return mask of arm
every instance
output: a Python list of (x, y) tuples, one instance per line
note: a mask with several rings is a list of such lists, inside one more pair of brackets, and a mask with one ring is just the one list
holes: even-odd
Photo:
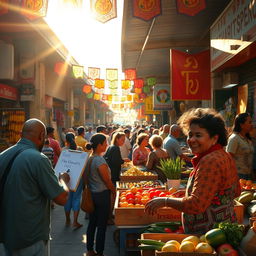
[(148, 170), (152, 169), (154, 161), (154, 153), (152, 152), (150, 152), (147, 160), (146, 167)]
[(226, 151), (230, 153), (230, 155), (234, 158), (238, 147), (238, 143), (236, 138), (235, 136), (231, 136), (228, 140), (228, 143), (226, 147)]
[(109, 174), (108, 167), (106, 164), (103, 164), (98, 167), (98, 169), (99, 173), (106, 186), (110, 191), (111, 189), (111, 191), (114, 195), (116, 192), (115, 188), (111, 180), (111, 178)]
[(53, 199), (54, 202), (59, 205), (65, 205), (68, 199), (69, 188), (68, 188), (67, 184), (70, 180), (70, 176), (66, 173), (61, 173), (59, 177), (59, 182), (62, 187), (63, 187), (64, 191), (65, 192), (63, 192), (56, 197), (54, 198)]

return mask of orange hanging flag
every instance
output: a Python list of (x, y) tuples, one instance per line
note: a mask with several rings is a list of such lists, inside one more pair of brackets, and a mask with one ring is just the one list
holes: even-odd
[(41, 18), (46, 16), (47, 10), (48, 0), (33, 0), (35, 1), (27, 0), (22, 0), (22, 2), (21, 6), (22, 6), (21, 10), (21, 14), (27, 17), (28, 19), (33, 20), (37, 18)]
[(159, 0), (133, 0), (133, 16), (144, 20), (147, 21), (161, 14), (161, 1)]
[(94, 79), (92, 80), (99, 79), (100, 79), (100, 68), (90, 67), (88, 67), (88, 75), (89, 79)]
[(132, 80), (136, 79), (136, 69), (126, 69), (124, 73), (125, 73), (125, 80)]
[(178, 12), (181, 13), (191, 16), (194, 16), (201, 11), (206, 8), (205, 0), (176, 0)]
[(94, 100), (100, 100), (101, 97), (100, 94), (96, 93), (94, 95)]
[(137, 94), (141, 94), (142, 92), (142, 88), (135, 88), (135, 93)]
[(210, 68), (210, 52), (209, 50), (201, 52), (197, 54), (189, 54), (175, 50), (171, 50), (171, 59), (170, 63), (171, 69), (171, 96), (172, 100), (211, 100), (211, 91)]
[(91, 85), (84, 85), (83, 88), (83, 92), (87, 94), (91, 92), (92, 90), (92, 89)]
[(94, 86), (99, 89), (104, 89), (105, 85), (105, 80), (101, 79), (95, 79), (95, 85)]
[(131, 85), (131, 81), (129, 80), (121, 80), (121, 88), (125, 90), (126, 90), (130, 89)]
[(117, 11), (116, 4), (116, 0), (90, 0), (90, 2), (91, 10), (95, 17), (95, 19), (103, 23), (104, 23), (112, 19), (117, 17)]

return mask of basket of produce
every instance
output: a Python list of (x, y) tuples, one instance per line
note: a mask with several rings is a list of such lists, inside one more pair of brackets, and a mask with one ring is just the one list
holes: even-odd
[(256, 183), (255, 183), (251, 180), (240, 179), (239, 181), (240, 185), (242, 191), (248, 191), (255, 192), (256, 190)]
[(148, 189), (153, 188), (161, 189), (162, 190), (166, 188), (164, 184), (159, 180), (155, 180), (153, 181), (143, 181), (127, 182), (121, 181), (116, 183), (116, 187), (118, 190), (131, 189), (133, 187), (144, 189)]

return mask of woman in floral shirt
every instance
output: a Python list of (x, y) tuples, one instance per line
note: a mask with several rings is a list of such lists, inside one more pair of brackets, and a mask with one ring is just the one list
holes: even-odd
[(147, 162), (148, 156), (150, 152), (150, 149), (146, 146), (148, 146), (149, 139), (149, 135), (145, 133), (141, 133), (137, 138), (137, 146), (134, 150), (132, 154), (132, 160), (134, 165), (138, 166), (140, 165), (145, 166)]
[(185, 197), (181, 198), (164, 198), (154, 199), (147, 203), (145, 210), (148, 214), (155, 214), (158, 208), (166, 206), (171, 207), (183, 212), (182, 217), (182, 221), (185, 233), (203, 234), (212, 228), (215, 223), (226, 221), (236, 222), (233, 199), (240, 194), (240, 189), (236, 167), (232, 156), (222, 148), (227, 145), (227, 133), (223, 119), (215, 110), (206, 108), (198, 108), (189, 110), (181, 116), (178, 122), (187, 136), (187, 142), (192, 152), (195, 156), (192, 160), (193, 170), (188, 181)]

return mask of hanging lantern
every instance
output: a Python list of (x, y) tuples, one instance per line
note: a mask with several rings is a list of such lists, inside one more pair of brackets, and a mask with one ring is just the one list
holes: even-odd
[(144, 85), (144, 80), (140, 78), (141, 79), (134, 79), (134, 88), (142, 88)]
[(91, 92), (92, 90), (92, 89), (91, 85), (84, 85), (83, 88), (83, 92), (87, 94)]
[(95, 86), (94, 84), (95, 88), (101, 89), (104, 89), (105, 85), (105, 80), (101, 79), (95, 79)]

